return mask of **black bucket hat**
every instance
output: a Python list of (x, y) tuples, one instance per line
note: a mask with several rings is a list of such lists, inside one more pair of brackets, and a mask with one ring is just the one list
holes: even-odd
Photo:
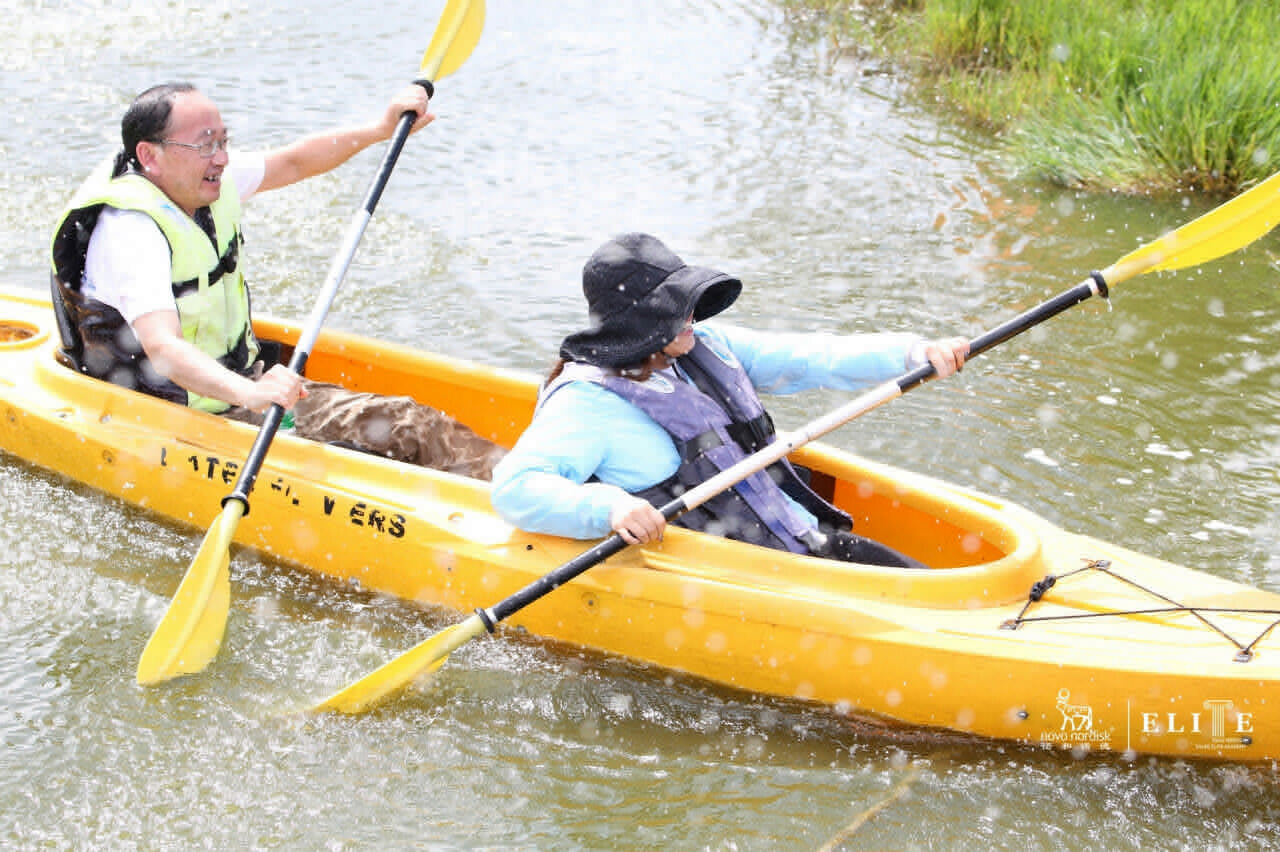
[(698, 322), (720, 313), (734, 302), (742, 289), (741, 281), (711, 268), (688, 266), (659, 240), (647, 234), (633, 233), (616, 236), (595, 251), (583, 268), (583, 291), (587, 301), (592, 326), (565, 338), (559, 351), (562, 358), (612, 368), (636, 365), (674, 341), (690, 315)]

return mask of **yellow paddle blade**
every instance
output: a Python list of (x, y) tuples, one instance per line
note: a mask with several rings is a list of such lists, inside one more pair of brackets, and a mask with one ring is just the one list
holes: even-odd
[(312, 708), (315, 711), (329, 711), (357, 715), (389, 694), (399, 690), (419, 677), (438, 670), (451, 652), (487, 631), (479, 615), (473, 616), (438, 633)]
[(1127, 255), (1102, 274), (1107, 283), (1119, 283), (1135, 275), (1150, 271), (1175, 270), (1207, 262), (1235, 251), (1253, 242), (1280, 224), (1280, 171), (1260, 184), (1200, 217)]
[(483, 0), (448, 0), (439, 23), (422, 61), (421, 71), (428, 80), (436, 81), (443, 78), (457, 70), (471, 54), (479, 40), (483, 28), (485, 13)]
[(213, 659), (219, 650), (229, 609), (230, 592), (229, 549), (238, 522), (245, 512), (241, 501), (230, 500), (207, 533), (203, 543), (174, 596), (167, 611), (150, 638), (139, 660), (136, 676), (139, 685), (151, 685), (181, 675), (202, 671)]

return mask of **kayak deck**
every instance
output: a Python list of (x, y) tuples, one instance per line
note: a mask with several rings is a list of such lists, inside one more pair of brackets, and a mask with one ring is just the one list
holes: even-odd
[[(1007, 739), (1065, 747), (1252, 760), (1280, 758), (1275, 702), (1280, 668), (1271, 631), (1280, 615), (1280, 596), (1061, 530), (1013, 503), (811, 444), (792, 457), (814, 471), (814, 487), (854, 516), (857, 530), (930, 564), (932, 570), (912, 571), (839, 563), (764, 549), (676, 529), (660, 545), (628, 549), (510, 618), (510, 626), (560, 641), (609, 652), (758, 693), (817, 701), (839, 709)], [(579, 554), (587, 543), (522, 533), (493, 514), (485, 483), (280, 435), (271, 447), (235, 540), (360, 588), (466, 611), (504, 598)], [(48, 301), (0, 290), (0, 449), (202, 530), (217, 516), (257, 430), (82, 377), (56, 362), (53, 318)], [(411, 394), (509, 447), (531, 418), (537, 388), (529, 376), (327, 331), (312, 350), (307, 375), (361, 390)], [(299, 338), (297, 326), (260, 319), (258, 334), (290, 345)], [(1047, 577), (1057, 578), (1037, 602), (1030, 599)]]

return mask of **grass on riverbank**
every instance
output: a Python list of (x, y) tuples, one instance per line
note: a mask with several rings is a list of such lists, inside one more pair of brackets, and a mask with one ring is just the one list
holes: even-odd
[(961, 110), (969, 120), (997, 135), (1020, 171), (1066, 185), (1134, 192), (1199, 190), (1226, 195), (1280, 170), (1280, 5), (1269, 0), (955, 0), (785, 0), (790, 5), (829, 13), (836, 39), (856, 39), (874, 51), (906, 63), (924, 85)]

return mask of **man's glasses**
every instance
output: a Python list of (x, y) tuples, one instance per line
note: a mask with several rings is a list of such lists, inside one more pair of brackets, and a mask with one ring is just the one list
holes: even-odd
[(159, 144), (166, 145), (173, 145), (190, 149), (196, 151), (201, 158), (209, 159), (215, 156), (219, 150), (229, 151), (230, 140), (228, 136), (220, 139), (209, 138), (199, 143), (189, 143), (166, 139), (162, 139)]

